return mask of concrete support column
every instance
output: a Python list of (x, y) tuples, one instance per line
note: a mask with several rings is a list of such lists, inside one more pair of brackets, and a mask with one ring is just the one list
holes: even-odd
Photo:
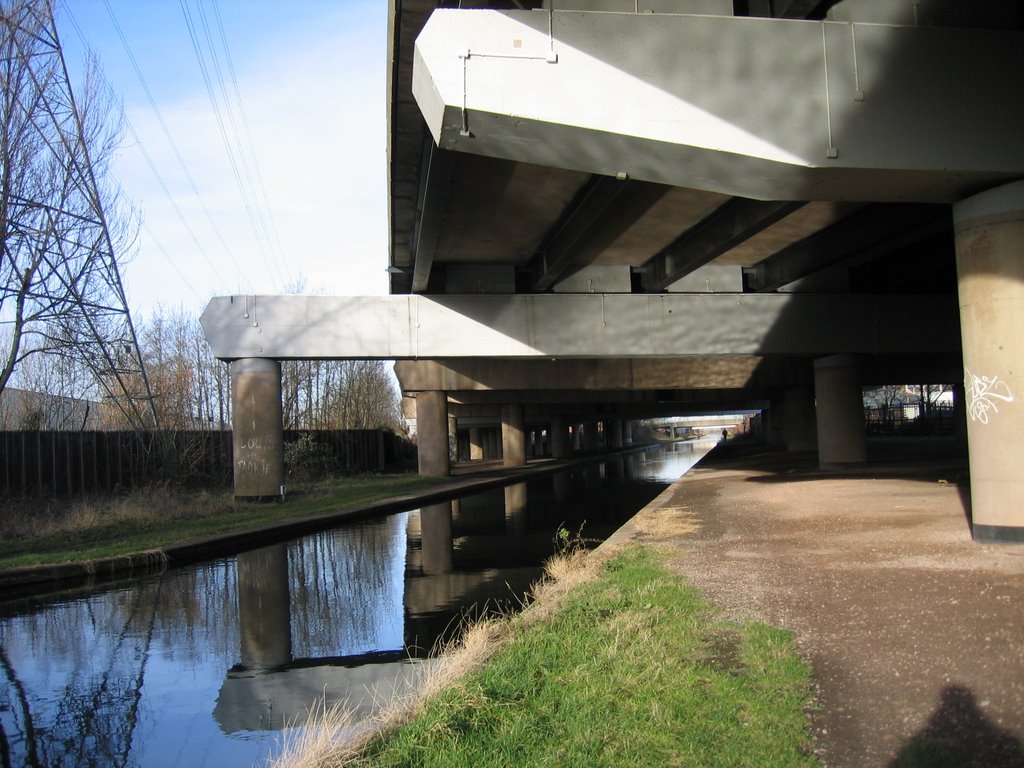
[(768, 408), (762, 412), (764, 417), (765, 441), (770, 445), (783, 445), (786, 441), (786, 425), (787, 417), (785, 411), (785, 401), (783, 397), (773, 397), (770, 401)]
[(484, 459), (484, 450), (479, 427), (471, 427), (469, 431), (470, 453), (469, 457), (471, 461), (476, 461)]
[(618, 449), (623, 447), (623, 422), (617, 419), (607, 422), (607, 436), (608, 438), (607, 447), (611, 449)]
[(518, 467), (526, 465), (526, 454), (523, 404), (516, 403), (507, 405), (502, 410), (502, 429), (503, 463), (505, 467)]
[(284, 494), (285, 482), (281, 391), (281, 369), (279, 361), (261, 358), (238, 359), (230, 364), (232, 403), (234, 482), (234, 498), (257, 499), (281, 498)]
[(979, 541), (1024, 543), (1024, 452), (1020, 438), (1024, 431), (1024, 345), (1020, 341), (1024, 324), (1024, 181), (1018, 181), (968, 198), (953, 207), (958, 278), (971, 487), (971, 504), (974, 538)]
[(447, 402), (447, 394), (442, 391), (425, 391), (416, 394), (416, 418), (419, 474), (430, 476), (447, 476), (450, 471)]
[(786, 390), (784, 397), (785, 434), (787, 451), (792, 452), (811, 451), (817, 449), (817, 432), (814, 393), (812, 382), (809, 378), (799, 384)]
[(583, 443), (583, 450), (588, 452), (599, 450), (599, 430), (598, 428), (599, 422), (595, 421), (591, 421), (584, 425), (582, 437)]
[(819, 465), (823, 467), (864, 464), (866, 460), (866, 450), (862, 394), (857, 358), (851, 355), (836, 355), (815, 360), (814, 367)]
[(572, 451), (580, 451), (582, 447), (582, 425), (577, 423), (573, 425), (572, 434)]
[(564, 416), (555, 416), (551, 418), (549, 429), (550, 438), (551, 456), (554, 458), (564, 458), (568, 456), (570, 452), (570, 447), (568, 427), (567, 422)]
[(633, 444), (633, 420), (625, 420), (623, 423), (623, 441), (624, 445), (628, 446)]

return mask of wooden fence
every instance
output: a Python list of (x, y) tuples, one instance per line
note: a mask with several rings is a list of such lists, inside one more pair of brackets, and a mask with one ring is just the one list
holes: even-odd
[[(232, 479), (232, 435), (230, 431), (186, 431), (154, 433), (141, 435), (131, 432), (97, 431), (2, 431), (0, 435), (0, 494), (41, 497), (54, 496), (83, 496), (113, 492), (163, 480), (194, 485), (230, 486)], [(284, 436), (285, 446), (308, 434), (319, 445), (325, 446), (334, 458), (332, 465), (336, 471), (354, 473), (406, 466), (415, 462), (415, 449), (408, 441), (385, 430), (334, 430), (330, 431), (286, 430)]]

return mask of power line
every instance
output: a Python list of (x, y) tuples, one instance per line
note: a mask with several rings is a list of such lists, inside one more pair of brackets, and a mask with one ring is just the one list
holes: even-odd
[[(150, 105), (181, 169), (213, 230), (236, 270), (242, 272), (241, 268), (219, 229), (168, 127), (122, 29), (108, 0), (103, 0), (106, 10)], [(170, 198), (167, 188), (145, 151), (136, 132), (132, 129), (132, 134), (143, 152), (151, 168), (158, 177), (161, 186)], [(200, 245), (202, 255), (216, 272), (212, 262)]]
[[(209, 25), (201, 3), (197, 3), (198, 15), (205, 30), (208, 43), (210, 61), (217, 75), (217, 79), (224, 101), (223, 109), (218, 101), (217, 93), (203, 47), (198, 27), (186, 0), (179, 0), (204, 82), (233, 173), (245, 206), (250, 225), (263, 261), (271, 277), (283, 285), (284, 272), (280, 270), (272, 252), (273, 247), (268, 234), (269, 230), (263, 208), (259, 204), (244, 152), (240, 150), (237, 157), (233, 149), (223, 112), (227, 113), (236, 144), (241, 148), (230, 99), (226, 95), (216, 49), (209, 31)], [(248, 185), (243, 179), (244, 174), (248, 179)]]
[(270, 204), (259, 162), (254, 150), (254, 145), (244, 104), (239, 87), (221, 17), (218, 0), (212, 0), (217, 24), (236, 99), (239, 109), (247, 143), (252, 153), (255, 172), (261, 194), (268, 213), (271, 229), (278, 248), (278, 252), (284, 263), (284, 251), (273, 215), (273, 210)]

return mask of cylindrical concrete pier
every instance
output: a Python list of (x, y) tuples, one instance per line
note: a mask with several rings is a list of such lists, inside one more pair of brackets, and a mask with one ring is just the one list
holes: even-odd
[(569, 427), (564, 416), (551, 416), (551, 457), (554, 459), (563, 459), (569, 455)]
[(507, 467), (519, 467), (526, 465), (526, 452), (523, 404), (517, 403), (505, 405), (502, 411), (503, 464)]
[(819, 461), (820, 467), (832, 467), (850, 465), (863, 465), (866, 461), (866, 450), (862, 391), (860, 382), (858, 361), (854, 355), (837, 355), (814, 360), (817, 432)]
[(808, 380), (785, 390), (784, 401), (785, 435), (787, 451), (792, 452), (811, 451), (817, 448), (816, 418), (813, 386), (808, 373)]
[(469, 432), (470, 453), (469, 456), (470, 460), (476, 461), (484, 459), (484, 451), (482, 439), (479, 427), (470, 427)]
[(1024, 543), (1024, 478), (1021, 443), (1024, 426), (1024, 345), (1020, 339), (1024, 326), (1024, 181), (1018, 181), (971, 197), (953, 206), (955, 233), (971, 485), (971, 507), (975, 540)]
[(787, 424), (786, 401), (784, 396), (776, 396), (770, 400), (768, 408), (762, 411), (765, 441), (770, 445), (781, 445), (786, 443), (786, 430)]
[(418, 461), (419, 474), (429, 476), (447, 476), (450, 472), (447, 399), (447, 394), (443, 391), (430, 390), (421, 392), (416, 395), (416, 414)]
[(234, 497), (253, 500), (282, 498), (285, 491), (285, 482), (281, 390), (281, 367), (279, 361), (261, 358), (246, 358), (230, 363), (232, 402)]
[(607, 422), (608, 431), (607, 432), (607, 447), (611, 449), (618, 449), (623, 447), (623, 421), (616, 419)]

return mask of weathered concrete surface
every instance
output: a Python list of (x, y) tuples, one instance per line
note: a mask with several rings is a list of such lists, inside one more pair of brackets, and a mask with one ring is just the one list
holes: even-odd
[(961, 766), (1024, 766), (1024, 547), (979, 545), (971, 540), (965, 500), (964, 460), (950, 460), (932, 450), (941, 443), (921, 443), (927, 451), (913, 460), (885, 460), (886, 445), (870, 444), (868, 468), (841, 474), (816, 470), (812, 453), (796, 457), (779, 452), (743, 458), (711, 455), (637, 517), (620, 535), (669, 546), (671, 565), (732, 616), (768, 622), (795, 631), (800, 651), (812, 663), (820, 707), (812, 715), (817, 750), (829, 767), (903, 766), (899, 758), (925, 735), (940, 740), (959, 756)]

